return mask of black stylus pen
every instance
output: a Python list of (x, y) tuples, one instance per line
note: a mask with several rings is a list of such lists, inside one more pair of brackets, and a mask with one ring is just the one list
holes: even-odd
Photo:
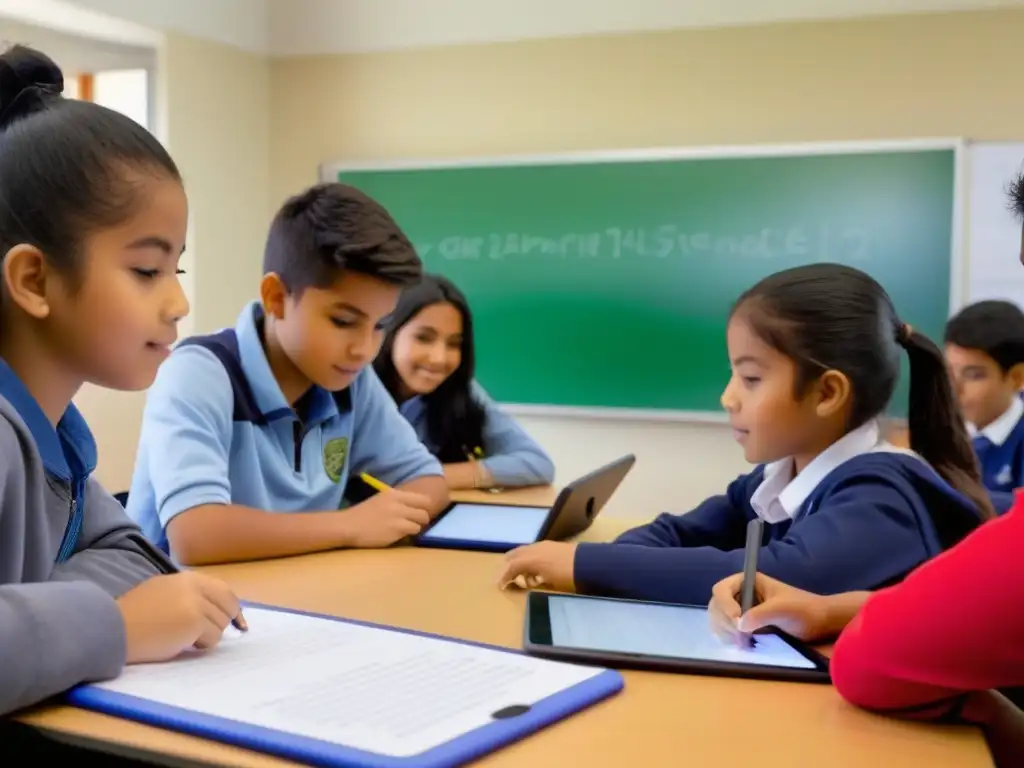
[[(756, 604), (756, 577), (763, 533), (763, 522), (760, 517), (756, 517), (748, 523), (746, 537), (744, 560), (743, 580), (740, 591), (740, 606), (741, 616), (749, 611)], [(755, 642), (753, 637), (748, 637), (748, 645), (753, 646)]]

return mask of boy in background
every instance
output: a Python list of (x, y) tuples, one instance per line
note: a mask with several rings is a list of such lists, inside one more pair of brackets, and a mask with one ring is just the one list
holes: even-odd
[[(286, 202), (271, 225), (264, 256), (260, 298), (243, 309), (235, 328), (184, 341), (163, 365), (147, 397), (136, 467), (126, 508), (148, 537), (185, 566), (288, 556), (338, 548), (385, 547), (420, 531), (448, 502), (441, 466), (421, 443), (369, 365), (382, 342), (384, 322), (395, 308), (401, 289), (419, 281), (423, 267), (412, 245), (383, 207), (354, 188), (334, 183), (316, 186)], [(392, 487), (346, 510), (339, 510), (348, 476), (365, 472)]]
[(982, 480), (1000, 509), (1008, 506), (1009, 498), (1003, 496), (1024, 485), (1024, 403), (1021, 399), (1021, 390), (1024, 385), (1024, 312), (1011, 302), (988, 300), (969, 305), (948, 321), (945, 334), (945, 354), (963, 415), (972, 431), (974, 448), (982, 468)]

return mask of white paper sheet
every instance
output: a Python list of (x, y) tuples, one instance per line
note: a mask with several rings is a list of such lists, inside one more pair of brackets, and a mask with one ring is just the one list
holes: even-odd
[(490, 714), (509, 705), (533, 703), (599, 674), (603, 671), (458, 643), (278, 611), (248, 607), (244, 613), (251, 630), (245, 635), (232, 631), (216, 649), (160, 665), (129, 666), (121, 677), (98, 687), (169, 705), (398, 758), (418, 754), (493, 721)]

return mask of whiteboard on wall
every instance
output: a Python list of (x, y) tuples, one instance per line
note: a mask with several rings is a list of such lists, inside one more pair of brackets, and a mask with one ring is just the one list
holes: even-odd
[(970, 144), (969, 157), (968, 235), (968, 289), (965, 303), (988, 299), (1012, 300), (1024, 309), (1024, 267), (1021, 262), (1022, 223), (1009, 208), (1008, 187), (1024, 169), (1024, 143), (991, 143), (979, 142)]

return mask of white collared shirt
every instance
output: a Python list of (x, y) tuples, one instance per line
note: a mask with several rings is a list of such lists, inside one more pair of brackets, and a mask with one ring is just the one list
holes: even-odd
[(756, 514), (767, 523), (776, 524), (793, 518), (816, 488), (831, 472), (847, 461), (863, 454), (882, 451), (903, 453), (918, 456), (913, 452), (900, 449), (883, 440), (878, 422), (872, 420), (845, 435), (812, 460), (797, 476), (793, 477), (793, 459), (789, 457), (766, 465), (762, 482), (751, 496), (750, 502)]
[(1009, 408), (1000, 416), (983, 429), (979, 430), (973, 425), (969, 425), (969, 430), (972, 436), (982, 436), (986, 438), (995, 446), (1001, 446), (1008, 438), (1024, 415), (1024, 404), (1019, 397), (1014, 397)]

